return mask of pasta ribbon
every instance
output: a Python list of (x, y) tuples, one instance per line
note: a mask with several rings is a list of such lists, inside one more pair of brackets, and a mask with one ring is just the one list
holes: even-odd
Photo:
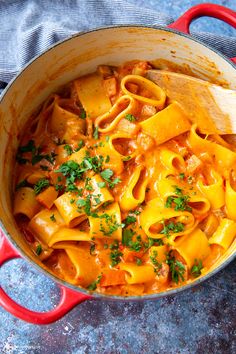
[(163, 144), (165, 142), (177, 136), (190, 130), (191, 126), (188, 119), (180, 105), (176, 102), (173, 102), (163, 110), (157, 113), (153, 116), (140, 123), (142, 130), (147, 134), (154, 138), (157, 145)]
[(108, 206), (97, 211), (97, 217), (91, 216), (89, 216), (90, 230), (90, 237), (100, 238), (109, 237), (113, 239), (121, 240), (122, 238), (122, 234), (121, 215), (119, 206), (120, 205), (116, 202), (109, 205)]
[[(95, 121), (95, 125), (100, 133), (109, 133), (115, 129), (115, 128), (119, 131), (123, 131), (132, 135), (136, 133), (139, 128), (138, 125), (130, 122), (124, 118), (130, 113), (134, 114), (137, 110), (137, 103), (131, 96), (125, 95), (119, 98), (111, 108), (110, 111), (98, 117)], [(125, 119), (124, 124), (120, 124), (122, 119)]]
[(131, 210), (135, 208), (144, 201), (145, 197), (146, 188), (149, 181), (148, 177), (146, 175), (146, 169), (142, 166), (137, 166), (137, 167), (131, 176), (124, 192), (121, 196), (119, 201), (121, 209), (127, 211)]
[(169, 236), (173, 241), (177, 236), (186, 234), (192, 231), (193, 227), (195, 227), (195, 221), (194, 217), (190, 212), (186, 211), (176, 211), (170, 208), (165, 208), (159, 198), (157, 198), (148, 202), (144, 208), (140, 215), (140, 223), (146, 235), (151, 238), (162, 238), (166, 236), (162, 231), (164, 227), (164, 224), (170, 221), (175, 223), (181, 222), (183, 225), (183, 230), (169, 235)]
[(228, 169), (231, 168), (234, 163), (236, 163), (236, 153), (225, 147), (216, 143), (202, 138), (198, 135), (196, 130), (198, 126), (194, 125), (193, 125), (189, 134), (188, 141), (190, 147), (194, 153), (198, 156), (205, 153), (207, 151), (210, 155), (212, 159), (213, 162), (222, 170)]
[(99, 116), (107, 112), (111, 109), (111, 103), (108, 97), (107, 97), (105, 89), (104, 89), (102, 76), (98, 75), (97, 73), (93, 73), (82, 77), (74, 81), (75, 86), (79, 99), (83, 106), (87, 114), (87, 117), (93, 119), (93, 120)]
[(210, 245), (211, 244), (217, 244), (223, 247), (225, 250), (228, 249), (234, 239), (234, 238), (236, 234), (236, 223), (232, 220), (225, 218), (221, 220), (220, 224), (214, 233), (209, 240)]
[(210, 249), (208, 240), (204, 232), (203, 232), (198, 228), (195, 229), (195, 230), (188, 235), (186, 235), (182, 237), (176, 241), (174, 247), (184, 259), (186, 262), (189, 269), (194, 265), (194, 261), (197, 259), (204, 260), (210, 253)]
[[(159, 109), (159, 110), (163, 109), (165, 102), (166, 98), (166, 94), (165, 93), (159, 86), (155, 84), (151, 81), (141, 76), (137, 75), (126, 75), (121, 81), (121, 89), (124, 93), (125, 94), (130, 96), (140, 102), (152, 105)], [(128, 89), (127, 84), (134, 84), (138, 86), (138, 91), (141, 91), (141, 93), (137, 94), (133, 93)], [(142, 92), (142, 91), (143, 91), (148, 92), (149, 96), (150, 97), (146, 97), (142, 96)]]
[(41, 207), (39, 203), (36, 198), (35, 193), (33, 189), (28, 187), (24, 187), (17, 190), (15, 194), (13, 212), (14, 216), (20, 215), (21, 214), (27, 216), (30, 220), (39, 211)]
[(128, 284), (133, 284), (146, 283), (154, 280), (155, 279), (155, 275), (154, 268), (150, 265), (143, 265), (139, 266), (132, 263), (121, 263), (119, 267), (121, 270), (125, 270), (126, 272), (126, 277), (125, 277)]
[(223, 179), (222, 178), (215, 170), (211, 169), (210, 172), (211, 173), (207, 176), (210, 176), (213, 182), (214, 183), (204, 184), (202, 180), (197, 181), (197, 186), (201, 192), (210, 202), (213, 209), (220, 209), (225, 203), (225, 195), (223, 183)]

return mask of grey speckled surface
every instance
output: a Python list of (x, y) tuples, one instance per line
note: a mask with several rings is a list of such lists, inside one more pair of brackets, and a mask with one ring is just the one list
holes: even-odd
[[(51, 354), (78, 353), (159, 353), (163, 354), (180, 353), (225, 353), (236, 353), (236, 289), (236, 262), (234, 261), (228, 267), (200, 286), (177, 295), (150, 302), (123, 303), (92, 301), (86, 302), (78, 306), (62, 319), (56, 323), (41, 327), (25, 323), (13, 317), (4, 310), (0, 310), (0, 353), (14, 354), (43, 353)], [(31, 309), (41, 311), (51, 309), (57, 302), (59, 297), (57, 288), (53, 282), (33, 269), (24, 260), (15, 260), (2, 267), (0, 275), (2, 284), (8, 293), (22, 304), (27, 306)], [(177, 0), (164, 1), (160, 0), (129, 0), (132, 2), (152, 8), (158, 8), (176, 18), (191, 5), (205, 1), (189, 0), (185, 1)], [(193, 30), (222, 33), (235, 36), (235, 30), (217, 20), (202, 19), (193, 24)], [(228, 6), (236, 10), (236, 0), (219, 0), (212, 2)]]

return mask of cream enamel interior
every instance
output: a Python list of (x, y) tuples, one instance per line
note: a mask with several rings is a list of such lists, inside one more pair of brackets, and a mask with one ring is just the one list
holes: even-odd
[[(229, 88), (236, 89), (236, 72), (234, 67), (220, 55), (197, 42), (183, 35), (159, 28), (135, 27), (119, 27), (102, 29), (75, 36), (55, 46), (31, 62), (8, 88), (6, 92), (2, 97), (0, 104), (0, 139), (1, 143), (0, 156), (0, 182), (1, 186), (0, 201), (0, 217), (6, 231), (24, 253), (35, 262), (39, 264), (37, 257), (31, 251), (17, 229), (12, 213), (12, 176), (16, 150), (18, 145), (21, 131), (32, 112), (45, 100), (48, 95), (59, 87), (79, 76), (94, 71), (99, 64), (118, 65), (126, 61), (135, 59), (152, 60), (164, 59), (185, 67), (189, 67), (196, 76), (214, 82), (218, 81), (228, 83)], [(236, 252), (236, 241), (221, 260), (215, 264), (215, 268), (220, 266), (231, 255)]]

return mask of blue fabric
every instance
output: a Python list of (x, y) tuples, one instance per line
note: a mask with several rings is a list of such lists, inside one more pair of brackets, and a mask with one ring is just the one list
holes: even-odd
[[(159, 12), (160, 3), (156, 11), (127, 1), (121, 0), (66, 0), (62, 1), (44, 0), (20, 0), (16, 1), (8, 0), (0, 0), (0, 14), (1, 18), (0, 39), (0, 89), (15, 76), (20, 69), (33, 57), (45, 50), (52, 44), (69, 36), (77, 32), (101, 26), (115, 24), (135, 24), (166, 25), (170, 24), (174, 19), (163, 13)], [(193, 33), (193, 35), (219, 50), (229, 57), (236, 56), (236, 38), (220, 36), (207, 33)]]

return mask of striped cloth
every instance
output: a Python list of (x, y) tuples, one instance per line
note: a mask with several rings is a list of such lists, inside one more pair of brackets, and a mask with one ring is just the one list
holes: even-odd
[[(62, 1), (44, 0), (0, 0), (0, 13), (1, 19), (0, 42), (0, 89), (5, 87), (6, 85), (30, 59), (48, 48), (52, 44), (69, 36), (77, 32), (105, 25), (130, 24), (167, 25), (174, 21), (170, 16), (159, 12), (144, 8), (124, 0), (66, 0)], [(236, 56), (236, 38), (220, 36), (207, 33), (192, 33), (195, 37), (214, 47), (228, 56)]]

